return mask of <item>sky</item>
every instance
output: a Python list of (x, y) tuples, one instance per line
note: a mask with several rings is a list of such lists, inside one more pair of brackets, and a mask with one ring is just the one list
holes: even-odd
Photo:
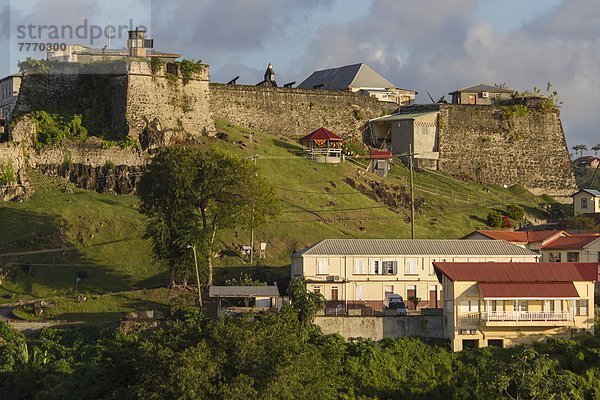
[[(563, 126), (570, 146), (582, 143), (590, 148), (600, 142), (600, 117), (596, 100), (600, 85), (600, 0), (281, 0), (0, 0), (0, 44), (9, 56), (0, 60), (0, 74), (5, 75), (17, 71), (17, 61), (29, 56), (44, 57), (44, 52), (25, 52), (17, 43), (41, 41), (32, 37), (40, 27), (52, 25), (78, 27), (88, 24), (86, 39), (58, 37), (53, 43), (91, 43), (91, 25), (105, 33), (108, 24), (127, 26), (145, 25), (158, 50), (182, 53), (185, 58), (200, 59), (210, 65), (211, 81), (226, 82), (239, 75), (238, 83), (255, 84), (262, 80), (268, 62), (273, 64), (279, 84), (295, 81), (299, 83), (315, 70), (365, 62), (397, 86), (419, 91), (418, 102), (430, 102), (427, 92), (437, 99), (456, 89), (481, 83), (494, 84), (505, 83), (509, 88), (522, 91), (538, 88), (545, 93), (548, 81), (559, 94)], [(93, 47), (108, 47), (108, 39), (104, 35), (94, 39)], [(110, 48), (125, 47), (125, 37), (111, 39)], [(31, 25), (35, 26), (31, 32), (24, 29)]]

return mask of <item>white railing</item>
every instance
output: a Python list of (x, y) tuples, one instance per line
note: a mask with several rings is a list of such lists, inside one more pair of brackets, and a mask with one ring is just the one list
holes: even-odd
[(481, 320), (486, 321), (574, 321), (574, 312), (539, 312), (517, 311), (507, 312), (498, 311), (494, 312), (481, 312)]
[(338, 157), (341, 155), (342, 149), (338, 148), (315, 148), (311, 149), (305, 149), (304, 152), (305, 156), (315, 156), (319, 155), (330, 156), (334, 156)]
[(474, 324), (478, 325), (480, 320), (480, 313), (472, 313), (468, 314), (463, 314), (458, 316), (459, 321), (459, 325), (470, 325)]

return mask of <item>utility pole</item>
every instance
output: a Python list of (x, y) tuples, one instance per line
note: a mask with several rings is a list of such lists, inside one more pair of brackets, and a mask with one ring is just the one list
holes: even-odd
[(408, 156), (409, 158), (410, 180), (410, 186), (411, 208), (411, 214), (410, 218), (411, 222), (411, 239), (415, 238), (414, 228), (415, 223), (414, 219), (415, 219), (414, 191), (413, 178), (413, 159), (414, 155), (413, 153), (412, 144), (409, 144), (409, 152)]
[(196, 277), (197, 281), (198, 299), (198, 304), (200, 309), (202, 309), (202, 303), (201, 286), (200, 281), (198, 264), (197, 257), (196, 247), (191, 245), (186, 246), (188, 249), (192, 249), (194, 257), (195, 269)]
[[(254, 244), (254, 199), (252, 205), (251, 226), (251, 235), (250, 256), (250, 264), (254, 263), (253, 262)], [(259, 156), (255, 154), (252, 158), (254, 162), (255, 167)]]

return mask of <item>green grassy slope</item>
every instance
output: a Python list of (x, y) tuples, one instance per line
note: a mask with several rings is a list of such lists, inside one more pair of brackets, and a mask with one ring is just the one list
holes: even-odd
[[(34, 196), (25, 203), (0, 203), (0, 267), (10, 262), (13, 267), (0, 286), (0, 301), (9, 302), (24, 298), (58, 297), (72, 294), (76, 275), (84, 276), (79, 285), (79, 291), (91, 293), (135, 290), (164, 284), (164, 267), (153, 261), (149, 243), (143, 239), (144, 220), (138, 212), (137, 197), (114, 196), (73, 189), (65, 190), (65, 183), (33, 173)], [(393, 167), (389, 179), (382, 180), (370, 174), (358, 174), (359, 167), (350, 163), (326, 165), (313, 162), (298, 155), (301, 148), (295, 141), (278, 136), (248, 131), (219, 120), (216, 127), (227, 137), (203, 139), (205, 146), (217, 146), (249, 158), (257, 154), (257, 164), (284, 204), (280, 218), (255, 229), (255, 243), (267, 242), (267, 258), (258, 260), (257, 264), (272, 267), (276, 279), (286, 279), (290, 253), (324, 238), (406, 238), (410, 236), (409, 211), (406, 205), (394, 211), (358, 191), (346, 182), (350, 179), (358, 183), (353, 186), (367, 185), (366, 180), (380, 182), (407, 190), (407, 169), (397, 162)], [(474, 229), (485, 227), (485, 218), (490, 209), (502, 209), (508, 204), (515, 203), (523, 205), (531, 216), (544, 217), (538, 207), (545, 199), (534, 196), (522, 188), (505, 188), (464, 183), (439, 173), (422, 171), (415, 173), (416, 196), (420, 203), (416, 219), (416, 238), (458, 238)], [(221, 241), (224, 250), (216, 265), (230, 267), (248, 267), (237, 254), (240, 245), (250, 243), (250, 231), (240, 229), (223, 233)], [(243, 269), (225, 268), (216, 276), (234, 275)], [(107, 304), (116, 309), (126, 309), (130, 301), (118, 307), (113, 304), (118, 300), (111, 299)], [(82, 313), (86, 306), (78, 306), (77, 312)]]

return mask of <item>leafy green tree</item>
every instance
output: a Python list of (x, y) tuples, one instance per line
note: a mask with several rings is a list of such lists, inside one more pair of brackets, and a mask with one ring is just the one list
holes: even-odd
[(600, 233), (600, 227), (595, 220), (585, 215), (580, 214), (576, 216), (570, 217), (565, 220), (567, 227), (574, 230), (578, 230), (584, 232), (589, 232), (591, 233), (596, 232)]
[(502, 215), (497, 211), (491, 211), (487, 216), (487, 223), (490, 227), (494, 227), (497, 228), (501, 226), (503, 221), (502, 219)]
[(17, 368), (21, 365), (27, 363), (29, 358), (27, 346), (25, 338), (8, 324), (0, 321), (0, 371), (11, 371)]
[(522, 206), (516, 204), (512, 204), (507, 206), (506, 211), (507, 216), (512, 219), (517, 221), (521, 221), (524, 217), (524, 210)]
[(600, 144), (597, 144), (595, 145), (591, 148), (592, 152), (593, 150), (596, 157), (598, 155), (598, 151), (600, 151)]
[(294, 278), (291, 282), (288, 288), (288, 295), (290, 299), (292, 309), (296, 312), (301, 325), (306, 326), (312, 323), (317, 313), (325, 307), (325, 299), (322, 294), (308, 291), (302, 279)]
[(256, 227), (277, 214), (278, 205), (274, 192), (264, 179), (260, 177), (258, 168), (248, 160), (224, 152), (213, 150), (204, 151), (195, 147), (183, 147), (162, 149), (149, 165), (140, 183), (138, 190), (141, 201), (141, 210), (148, 218), (146, 236), (152, 240), (154, 253), (157, 259), (166, 260), (169, 264), (171, 283), (187, 282), (191, 261), (188, 246), (195, 245), (201, 255), (200, 259), (207, 274), (207, 284), (212, 284), (212, 260), (215, 254), (216, 237), (221, 230), (237, 227)]

